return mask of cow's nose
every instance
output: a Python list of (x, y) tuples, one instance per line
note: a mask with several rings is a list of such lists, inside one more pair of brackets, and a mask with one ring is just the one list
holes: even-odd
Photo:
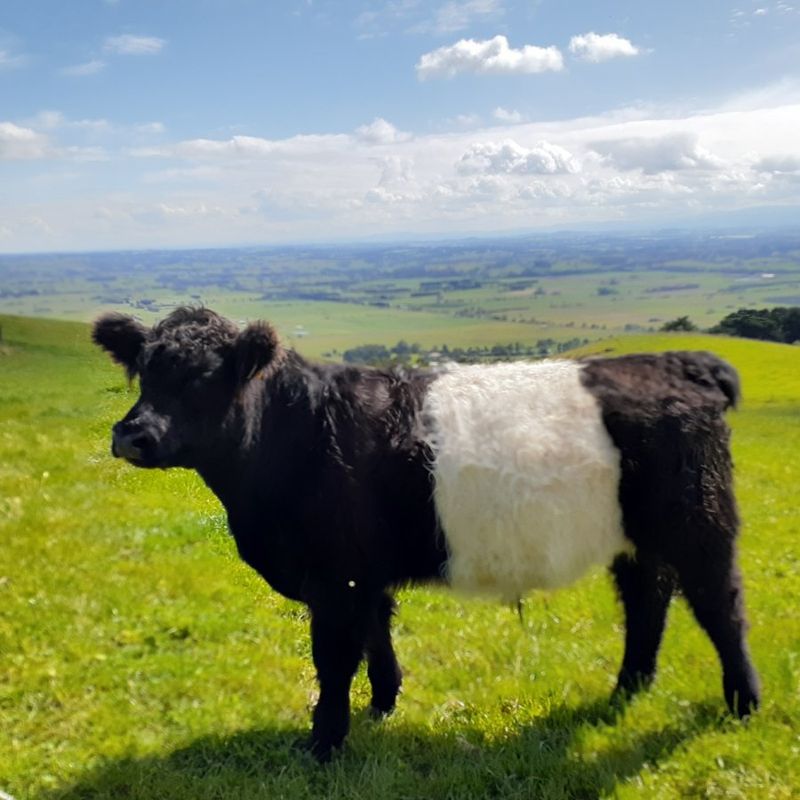
[(155, 438), (151, 433), (137, 426), (124, 425), (119, 423), (113, 427), (112, 438), (112, 454), (116, 457), (135, 460), (140, 460), (153, 450), (156, 443)]

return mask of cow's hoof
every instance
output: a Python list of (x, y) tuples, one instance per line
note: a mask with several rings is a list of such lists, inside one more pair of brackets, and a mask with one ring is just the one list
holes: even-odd
[(372, 703), (367, 710), (368, 717), (374, 721), (381, 721), (391, 715), (395, 709), (394, 705), (387, 707), (381, 707)]
[(331, 745), (326, 745), (316, 740), (311, 736), (303, 736), (297, 738), (292, 744), (292, 750), (299, 753), (313, 757), (317, 762), (322, 764), (330, 762), (336, 749)]

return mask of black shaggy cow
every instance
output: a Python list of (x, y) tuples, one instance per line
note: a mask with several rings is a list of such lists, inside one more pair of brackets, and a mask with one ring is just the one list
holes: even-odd
[(402, 682), (390, 635), (394, 588), (409, 583), (441, 580), (459, 588), (514, 599), (533, 588), (566, 585), (595, 563), (610, 564), (626, 613), (626, 643), (616, 691), (627, 695), (653, 680), (668, 604), (679, 586), (720, 655), (725, 698), (731, 711), (744, 717), (759, 705), (758, 680), (748, 654), (741, 582), (736, 553), (737, 519), (724, 410), (736, 403), (739, 393), (736, 371), (711, 354), (678, 352), (580, 361), (567, 360), (397, 371), (315, 364), (282, 347), (268, 323), (254, 323), (242, 330), (209, 309), (179, 308), (151, 329), (118, 313), (101, 317), (94, 325), (93, 339), (140, 381), (141, 396), (125, 418), (114, 426), (112, 452), (136, 466), (195, 468), (224, 505), (240, 555), (277, 591), (310, 607), (313, 656), (321, 691), (313, 716), (311, 749), (323, 761), (343, 742), (349, 727), (349, 688), (360, 661), (366, 656), (375, 714), (391, 712)]

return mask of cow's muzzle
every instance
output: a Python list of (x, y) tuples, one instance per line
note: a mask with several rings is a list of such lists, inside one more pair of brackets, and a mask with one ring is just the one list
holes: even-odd
[(122, 421), (116, 424), (112, 430), (112, 438), (111, 453), (116, 457), (125, 459), (137, 466), (157, 466), (159, 459), (159, 439), (155, 433), (135, 421), (129, 422)]

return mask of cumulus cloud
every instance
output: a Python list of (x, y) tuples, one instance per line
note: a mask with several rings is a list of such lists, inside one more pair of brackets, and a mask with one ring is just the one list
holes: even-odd
[[(67, 118), (61, 111), (45, 109), (39, 112), (34, 116), (23, 121), (23, 124), (39, 131), (54, 131), (59, 130), (72, 133), (87, 133), (93, 135), (112, 133), (116, 129), (109, 121), (103, 118), (88, 118), (73, 120)], [(118, 128), (119, 131), (125, 128)]]
[(381, 161), (381, 177), (379, 182), (379, 186), (384, 187), (389, 187), (408, 184), (413, 182), (414, 178), (412, 170), (413, 165), (411, 160), (394, 155), (386, 158)]
[(373, 120), (370, 124), (360, 126), (355, 130), (357, 138), (366, 143), (375, 145), (392, 144), (410, 139), (410, 134), (398, 130), (393, 124), (382, 118), (378, 117)]
[(444, 46), (423, 55), (416, 66), (417, 75), (420, 80), (443, 77), (451, 78), (460, 73), (468, 73), (494, 75), (513, 74), (532, 74), (563, 69), (563, 56), (556, 46), (543, 47), (527, 45), (517, 49), (510, 47), (507, 38), (501, 34), (487, 40), (462, 39), (450, 46)]
[(18, 126), (10, 122), (0, 122), (0, 160), (18, 160), (39, 159), (47, 157), (50, 153), (49, 143), (45, 136), (31, 129)]
[(370, 203), (387, 203), (391, 204), (410, 203), (417, 204), (424, 200), (424, 192), (421, 188), (413, 172), (413, 164), (411, 160), (397, 156), (390, 156), (380, 162), (381, 174), (378, 184), (365, 194), (364, 199)]
[[(138, 246), (158, 240), (168, 245), (195, 242), (221, 245), (244, 241), (279, 241), (406, 232), (473, 232), (626, 219), (659, 224), (685, 216), (689, 208), (699, 213), (760, 204), (796, 203), (800, 161), (795, 139), (800, 119), (800, 104), (793, 84), (778, 103), (771, 93), (758, 108), (753, 98), (698, 113), (637, 107), (583, 118), (520, 123), (506, 130), (471, 132), (452, 124), (449, 129), (375, 145), (355, 132), (271, 139), (249, 136), (165, 141), (145, 138), (135, 125), (110, 124), (101, 141), (93, 120), (71, 121), (56, 111), (42, 112), (34, 118), (9, 120), (0, 131), (0, 156), (69, 161), (72, 185), (98, 171), (80, 162), (107, 157), (125, 164), (132, 177), (126, 194), (77, 192), (62, 202), (65, 169), (42, 170), (42, 162), (16, 162), (14, 171), (36, 180), (36, 203), (25, 206), (26, 184), (19, 183), (20, 202), (5, 208), (0, 230), (3, 249), (41, 248), (41, 237), (20, 226), (23, 218), (38, 214), (54, 226), (53, 248)], [(8, 137), (9, 123), (29, 136)]]
[(106, 63), (99, 59), (92, 59), (91, 61), (65, 67), (60, 70), (61, 74), (70, 77), (82, 77), (96, 74), (102, 71), (105, 67)]
[(53, 141), (41, 131), (56, 132), (75, 132), (104, 130), (108, 123), (104, 120), (89, 120), (69, 121), (58, 111), (42, 111), (28, 123), (33, 127), (25, 127), (9, 122), (0, 122), (0, 160), (13, 160), (17, 161), (49, 159), (76, 162), (105, 161), (109, 159), (108, 153), (101, 147), (66, 143)]
[(239, 160), (243, 162), (264, 160), (273, 155), (287, 157), (318, 159), (327, 159), (331, 150), (342, 151), (353, 144), (353, 137), (344, 134), (295, 135), (286, 139), (272, 140), (259, 137), (236, 135), (228, 139), (212, 139), (202, 138), (166, 143), (161, 145), (129, 148), (127, 154), (142, 158), (181, 158), (189, 160)]
[(461, 157), (457, 164), (457, 171), (462, 174), (515, 174), (520, 175), (543, 174), (574, 174), (580, 170), (580, 165), (573, 155), (564, 148), (542, 140), (531, 148), (525, 148), (513, 140), (509, 139), (500, 142), (474, 143)]
[(65, 116), (60, 110), (45, 109), (38, 112), (33, 116), (16, 122), (39, 132), (58, 133), (66, 142), (59, 143), (61, 147), (52, 149), (51, 155), (69, 152), (69, 148), (63, 147), (65, 143), (75, 143), (79, 145), (88, 138), (93, 142), (102, 138), (150, 135), (163, 133), (165, 129), (163, 123), (155, 121), (141, 124), (122, 125), (113, 123), (105, 118), (93, 118), (71, 119)]
[(597, 63), (619, 57), (629, 57), (638, 55), (641, 51), (637, 46), (633, 45), (631, 41), (614, 33), (606, 34), (589, 33), (574, 36), (570, 39), (569, 51), (578, 58), (588, 62)]
[(273, 141), (257, 137), (237, 135), (227, 140), (196, 139), (180, 142), (174, 149), (174, 154), (186, 158), (230, 157), (257, 158), (267, 156), (274, 151), (275, 145)]
[(623, 170), (633, 170), (640, 169), (648, 175), (667, 171), (694, 170), (715, 170), (723, 167), (723, 162), (707, 150), (699, 146), (697, 136), (689, 133), (677, 133), (653, 137), (638, 137), (592, 142), (591, 148), (616, 167)]
[(776, 174), (787, 174), (800, 172), (800, 157), (793, 155), (776, 155), (763, 158), (754, 164), (754, 169), (760, 172)]
[(523, 117), (520, 112), (512, 109), (506, 109), (502, 107), (496, 107), (492, 113), (492, 116), (498, 121), (506, 123), (518, 123), (522, 121)]
[(147, 36), (137, 36), (129, 34), (125, 34), (117, 36), (106, 37), (103, 48), (105, 52), (121, 55), (151, 55), (159, 53), (166, 44), (166, 40), (157, 37)]

